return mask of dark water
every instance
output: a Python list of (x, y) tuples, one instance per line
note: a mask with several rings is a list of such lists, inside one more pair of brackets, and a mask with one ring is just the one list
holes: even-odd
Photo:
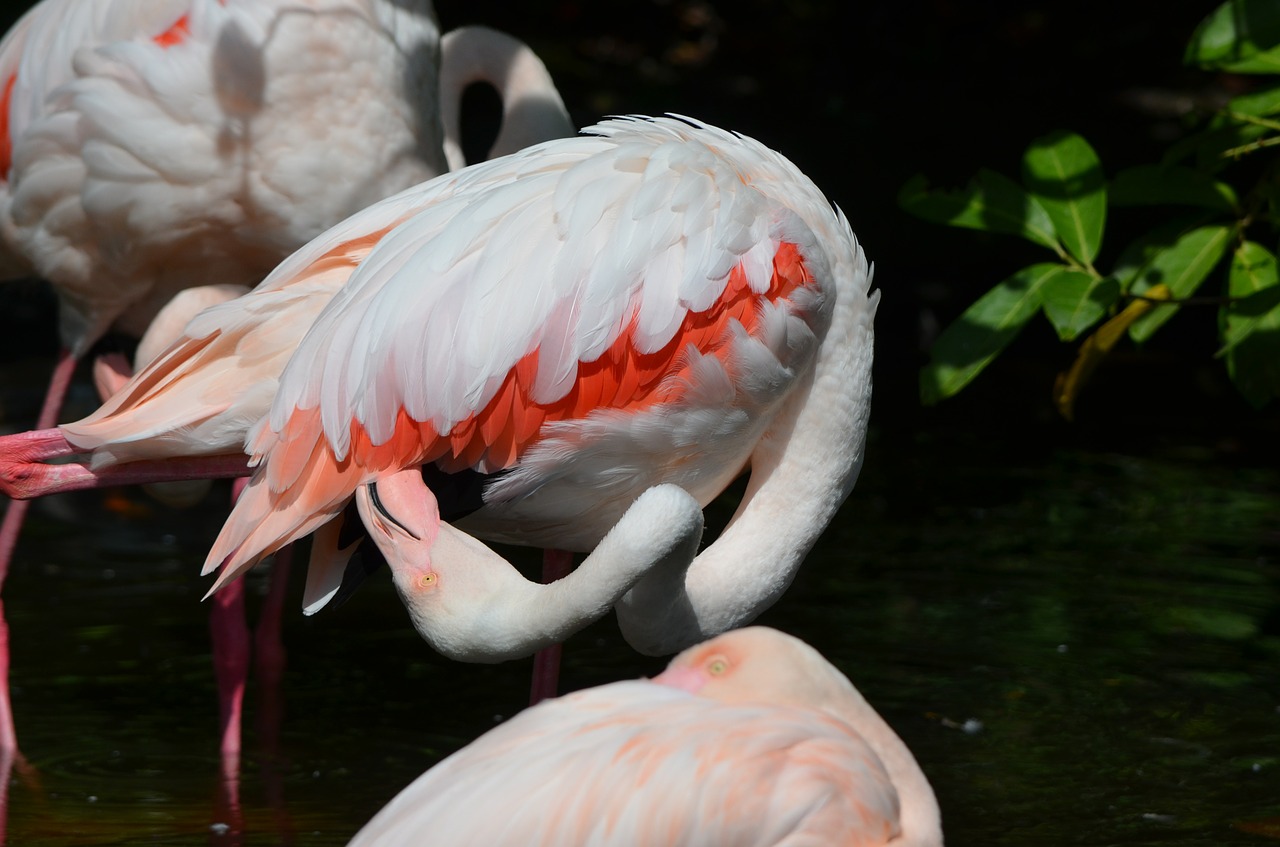
[[(1128, 455), (1085, 447), (1021, 447), (980, 431), (945, 429), (874, 432), (864, 477), (791, 591), (763, 620), (812, 641), (845, 671), (907, 741), (936, 787), (950, 844), (1265, 844), (1280, 831), (1280, 482), (1274, 468), (1249, 467), (1192, 437)], [(137, 493), (69, 496), (38, 505), (3, 596), (13, 644), (12, 680), (18, 732), (30, 769), (10, 785), (8, 843), (19, 845), (231, 844), (235, 838), (221, 834), (216, 722), (200, 561), (222, 517), (220, 489), (198, 511), (172, 512)], [(416, 774), (523, 705), (530, 662), (487, 667), (451, 663), (434, 656), (413, 632), (387, 580), (375, 581), (337, 612), (304, 620), (294, 579), (284, 633), (289, 654), (278, 738), (257, 725), (264, 713), (260, 686), (249, 687), (242, 784), (243, 844), (339, 845)], [(654, 672), (661, 663), (633, 655), (606, 620), (570, 641), (563, 686), (575, 688)], [(250, 603), (258, 605), (267, 580), (254, 573)]]

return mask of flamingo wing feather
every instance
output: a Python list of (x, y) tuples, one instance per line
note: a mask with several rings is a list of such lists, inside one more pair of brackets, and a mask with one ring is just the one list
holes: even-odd
[[(260, 510), (295, 509), (291, 533), (312, 522), (308, 508), (333, 514), (358, 485), (386, 472), (438, 459), (448, 471), (470, 467), (488, 473), (508, 467), (550, 422), (668, 401), (687, 381), (672, 377), (743, 335), (734, 328), (759, 323), (762, 303), (788, 297), (796, 286), (820, 285), (806, 263), (822, 267), (818, 238), (787, 204), (831, 210), (823, 197), (789, 162), (758, 143), (712, 127), (667, 118), (607, 120), (579, 138), (553, 141), (425, 183), (395, 199), (406, 216), (379, 239), (317, 319), (283, 372), (270, 413), (249, 435), (248, 447), (268, 479), (257, 497), (243, 497), (207, 560), (210, 567), (235, 551), (234, 571), (282, 541), (266, 535)], [(485, 424), (487, 415), (504, 416), (512, 409), (514, 443), (486, 440), (507, 427)], [(765, 192), (752, 182), (798, 186), (798, 199)], [(362, 215), (344, 226), (345, 238), (361, 238)], [(603, 405), (586, 409), (576, 402), (589, 391)], [(582, 390), (584, 379), (599, 379), (605, 385)], [(774, 272), (776, 263), (791, 269), (785, 279)], [(515, 387), (508, 406), (503, 391)]]

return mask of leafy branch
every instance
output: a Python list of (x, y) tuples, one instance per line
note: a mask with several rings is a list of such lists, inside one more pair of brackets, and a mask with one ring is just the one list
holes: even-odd
[[(1056, 401), (1063, 414), (1070, 419), (1076, 396), (1095, 367), (1125, 337), (1137, 345), (1146, 342), (1189, 302), (1216, 302), (1222, 359), (1234, 384), (1248, 401), (1259, 408), (1280, 394), (1280, 263), (1265, 243), (1275, 244), (1280, 234), (1280, 157), (1266, 162), (1243, 193), (1219, 175), (1241, 159), (1271, 155), (1280, 141), (1280, 89), (1278, 85), (1233, 99), (1196, 134), (1172, 146), (1159, 162), (1121, 170), (1108, 181), (1097, 153), (1082, 136), (1058, 131), (1031, 142), (1022, 158), (1020, 183), (989, 169), (980, 170), (968, 186), (957, 190), (932, 189), (923, 175), (912, 177), (899, 192), (899, 203), (904, 210), (930, 222), (1020, 237), (1051, 252), (1053, 259), (1020, 269), (991, 288), (941, 333), (920, 376), (921, 399), (930, 405), (958, 393), (995, 359), (1037, 314), (1044, 314), (1063, 343), (1085, 338), (1073, 367), (1057, 381)], [(1280, 75), (1280, 4), (1258, 0), (1228, 0), (1202, 22), (1190, 39), (1185, 61), (1204, 69), (1259, 75)], [(1121, 249), (1105, 273), (1099, 269), (1109, 207), (1143, 207), (1170, 210), (1143, 235)], [(1222, 297), (1195, 297), (1207, 280), (1221, 279)]]

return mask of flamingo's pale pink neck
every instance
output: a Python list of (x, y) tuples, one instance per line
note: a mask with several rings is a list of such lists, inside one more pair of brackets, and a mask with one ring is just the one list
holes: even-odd
[[(660, 570), (645, 579), (618, 603), (619, 623), (629, 644), (652, 656), (673, 653), (710, 636), (743, 625), (783, 594), (806, 556), (852, 488), (861, 466), (870, 407), (873, 326), (879, 292), (868, 294), (872, 271), (849, 231), (850, 254), (832, 257), (836, 299), (830, 324), (806, 383), (791, 394), (752, 453), (750, 481), (742, 503), (728, 526), (682, 575)], [(827, 236), (827, 244), (843, 244), (843, 239)], [(847, 230), (848, 225), (841, 214), (835, 223)]]
[(460, 28), (447, 33), (442, 40), (440, 111), (445, 133), (444, 150), (450, 168), (455, 171), (467, 164), (461, 148), (461, 98), (466, 87), (472, 83), (486, 82), (494, 86), (502, 100), (503, 114), (500, 128), (488, 158), (509, 154), (546, 139), (573, 135), (575, 129), (546, 67), (527, 45), (503, 33), (485, 27), (473, 26)]
[(416, 629), (436, 650), (449, 657), (466, 661), (495, 662), (522, 657), (562, 640), (607, 613), (625, 591), (653, 569), (682, 570), (693, 557), (701, 537), (702, 515), (696, 500), (674, 485), (656, 486), (641, 496), (578, 568), (564, 578), (545, 585), (528, 580), (482, 542), (439, 521), (434, 499), (415, 468), (386, 477), (357, 491), (357, 505), (366, 527), (390, 564), (394, 582)]

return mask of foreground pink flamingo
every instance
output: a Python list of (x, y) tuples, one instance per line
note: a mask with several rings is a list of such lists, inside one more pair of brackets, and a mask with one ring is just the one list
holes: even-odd
[[(322, 607), (339, 587), (349, 549), (338, 549), (344, 510), (354, 497), (422, 636), (445, 655), (475, 662), (525, 656), (616, 608), (627, 641), (647, 653), (668, 653), (749, 620), (777, 599), (851, 488), (860, 466), (869, 406), (874, 296), (866, 261), (843, 215), (788, 160), (750, 139), (691, 121), (663, 118), (606, 120), (581, 137), (554, 141), (444, 176), (371, 207), (298, 251), (251, 294), (199, 314), (176, 342), (94, 415), (80, 423), (0, 440), (0, 480), (13, 497), (100, 484), (245, 473), (246, 442), (254, 475), (207, 560), (206, 573), (223, 565), (215, 590), (272, 551), (317, 529), (304, 604), (310, 612)], [(472, 537), (589, 551), (626, 515), (629, 528), (647, 525), (651, 541), (626, 548), (607, 565), (546, 587), (532, 584)], [(695, 558), (671, 559), (671, 512), (640, 495), (673, 483), (704, 505), (748, 466), (752, 476), (737, 514), (717, 541)], [(39, 463), (75, 452), (91, 452), (90, 465)], [(676, 548), (701, 530), (681, 517)], [(475, 579), (456, 562), (477, 561)]]
[[(495, 154), (573, 131), (546, 71), (525, 46), (490, 29), (465, 28), (440, 39), (430, 2), (417, 0), (43, 0), (11, 28), (0, 49), (0, 276), (38, 275), (52, 282), (60, 300), (60, 332), (64, 346), (37, 427), (53, 426), (76, 360), (110, 327), (138, 335), (176, 291), (192, 286), (254, 284), (285, 256), (327, 227), (370, 203), (443, 171), (457, 156), (458, 93), (467, 82), (486, 79), (498, 87), (506, 112)], [(247, 639), (238, 588), (220, 599), (211, 622), (222, 686), (223, 747), (233, 771), (247, 652), (220, 646)], [(0, 527), (0, 584), (4, 578), (26, 505), (11, 502)], [(7, 694), (0, 696), (0, 749), (17, 749)], [(117, 389), (124, 377), (100, 366), (99, 387)]]
[(843, 675), (808, 644), (776, 630), (754, 627), (728, 633), (683, 652), (654, 680), (621, 682), (577, 692), (529, 709), (445, 759), (407, 787), (357, 834), (350, 847), (415, 844), (450, 845), (613, 845), (667, 847), (714, 844), (735, 847), (793, 844), (919, 847), (939, 847), (943, 844), (939, 807), (929, 783), (908, 748)]

